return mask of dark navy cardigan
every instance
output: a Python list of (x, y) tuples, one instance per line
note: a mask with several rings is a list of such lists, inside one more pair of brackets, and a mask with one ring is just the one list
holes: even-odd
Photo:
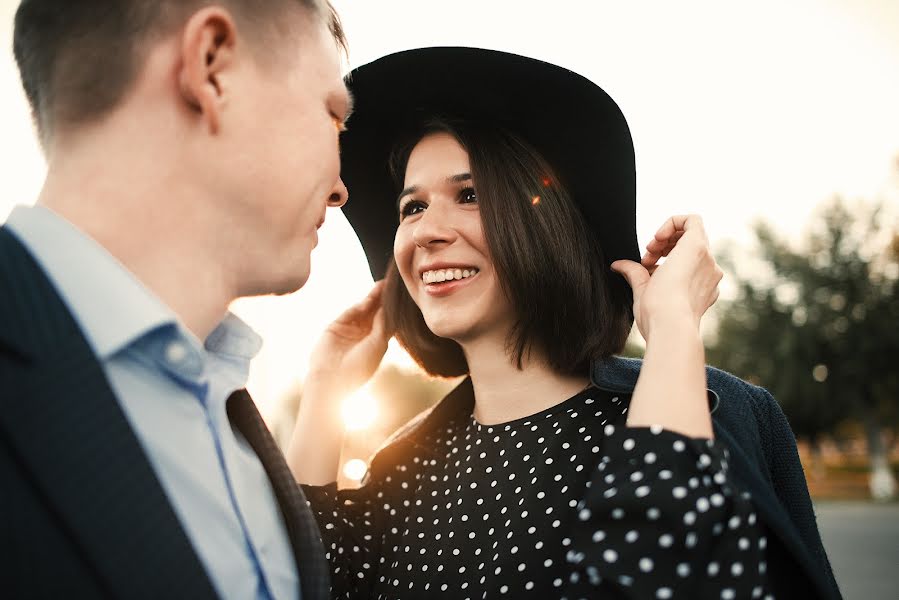
[[(730, 475), (740, 489), (750, 492), (768, 536), (768, 571), (777, 598), (804, 598), (841, 599), (840, 593), (821, 540), (792, 430), (778, 404), (766, 390), (749, 384), (728, 373), (707, 367), (707, 381), (713, 424), (716, 440), (725, 443), (730, 452)], [(367, 478), (387, 475), (394, 463), (410, 452), (420, 455), (431, 450), (425, 441), (427, 434), (460, 415), (469, 415), (475, 403), (470, 379), (466, 379), (437, 405), (417, 417), (393, 435), (372, 459)], [(594, 364), (591, 375), (592, 383), (597, 387), (628, 396), (634, 391), (642, 360), (614, 357)]]

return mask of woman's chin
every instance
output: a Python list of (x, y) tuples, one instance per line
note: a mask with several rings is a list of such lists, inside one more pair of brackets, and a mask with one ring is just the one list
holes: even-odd
[(424, 318), (430, 331), (438, 337), (450, 339), (457, 341), (463, 340), (471, 337), (473, 328), (471, 323), (464, 322), (455, 315), (437, 315)]

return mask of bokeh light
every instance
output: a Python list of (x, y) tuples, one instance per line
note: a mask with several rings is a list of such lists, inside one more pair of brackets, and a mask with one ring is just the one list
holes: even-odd
[(352, 431), (356, 431), (366, 429), (372, 426), (378, 415), (379, 409), (377, 400), (366, 386), (344, 400), (341, 410), (343, 420), (347, 430)]
[(344, 476), (353, 481), (360, 481), (365, 475), (367, 468), (365, 461), (358, 459), (351, 459), (344, 464), (343, 471)]

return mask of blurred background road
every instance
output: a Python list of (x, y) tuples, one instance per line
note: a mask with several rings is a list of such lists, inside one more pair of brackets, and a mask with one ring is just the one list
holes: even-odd
[(899, 595), (899, 523), (899, 503), (877, 504), (867, 502), (820, 502), (815, 504), (819, 527), (838, 582), (846, 600), (895, 600)]

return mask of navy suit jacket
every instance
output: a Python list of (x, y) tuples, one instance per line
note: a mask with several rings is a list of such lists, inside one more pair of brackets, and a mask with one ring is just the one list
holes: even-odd
[[(217, 594), (117, 401), (101, 367), (69, 311), (37, 263), (10, 232), (0, 226), (0, 598), (168, 598), (212, 599)], [(298, 486), (248, 394), (242, 389), (228, 398), (227, 409), (232, 425), (242, 433), (259, 457), (271, 481), (287, 527), (297, 565), (303, 600), (325, 600), (329, 593), (329, 572), (317, 525)]]

